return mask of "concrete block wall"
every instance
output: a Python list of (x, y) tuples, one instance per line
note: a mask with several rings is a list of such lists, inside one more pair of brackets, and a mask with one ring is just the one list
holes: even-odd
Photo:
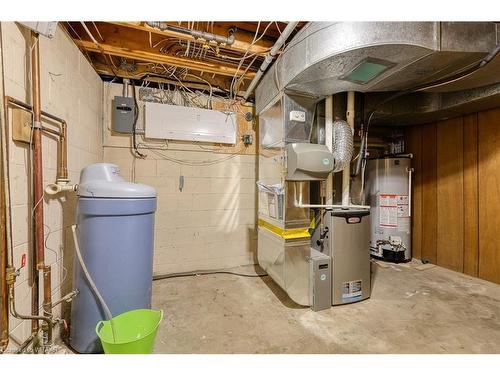
[[(256, 263), (256, 193), (257, 159), (255, 153), (246, 155), (226, 153), (218, 153), (211, 151), (211, 145), (203, 145), (186, 142), (154, 142), (157, 147), (167, 147), (163, 150), (140, 150), (148, 157), (144, 159), (135, 159), (131, 151), (131, 136), (112, 133), (111, 101), (114, 96), (122, 94), (122, 85), (105, 83), (104, 93), (104, 161), (119, 165), (123, 176), (127, 179), (154, 186), (158, 193), (158, 208), (156, 216), (154, 266), (154, 273), (158, 274), (207, 269), (216, 269)], [(184, 177), (184, 188), (179, 190), (180, 176)], [(137, 127), (141, 130), (143, 116), (140, 115)]]
[[(40, 36), (41, 84), (42, 109), (68, 121), (68, 161), (69, 177), (73, 183), (78, 182), (80, 170), (85, 166), (102, 160), (102, 103), (103, 83), (92, 67), (60, 26), (53, 40)], [(57, 300), (64, 294), (71, 290), (71, 269), (74, 248), (71, 236), (70, 227), (74, 222), (76, 198), (70, 194), (56, 198), (44, 197), (44, 212), (46, 228), (46, 260), (52, 267), (53, 301)], [(32, 202), (30, 202), (28, 168), (30, 159), (27, 144), (15, 143), (10, 140), (10, 184), (12, 197), (14, 258), (16, 266), (20, 265), (22, 254), (28, 253), (28, 249), (31, 245), (30, 230)], [(13, 22), (1, 22), (3, 52), (5, 94), (28, 103), (31, 103), (30, 82), (30, 31)], [(56, 175), (57, 149), (56, 141), (44, 136), (43, 146), (44, 184), (54, 182)], [(30, 314), (30, 281), (26, 267), (16, 282), (16, 303), (20, 312)], [(15, 348), (16, 344), (29, 336), (31, 325), (29, 321), (21, 321), (10, 318), (11, 347)]]

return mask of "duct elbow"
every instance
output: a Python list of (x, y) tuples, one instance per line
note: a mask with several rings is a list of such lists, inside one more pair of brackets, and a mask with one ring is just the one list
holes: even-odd
[(332, 153), (335, 160), (335, 164), (333, 172), (338, 172), (344, 170), (350, 163), (352, 158), (353, 150), (353, 134), (351, 129), (349, 125), (346, 121), (342, 120), (335, 120), (332, 125), (333, 141)]

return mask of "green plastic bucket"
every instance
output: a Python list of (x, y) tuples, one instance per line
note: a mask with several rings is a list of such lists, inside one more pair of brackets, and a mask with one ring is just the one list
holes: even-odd
[(152, 353), (155, 339), (159, 325), (163, 317), (163, 310), (137, 309), (120, 314), (107, 321), (99, 321), (96, 326), (96, 332), (101, 341), (105, 354), (148, 354)]

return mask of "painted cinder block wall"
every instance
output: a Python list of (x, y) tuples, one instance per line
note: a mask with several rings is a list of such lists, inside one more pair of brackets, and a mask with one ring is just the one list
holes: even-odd
[[(41, 95), (42, 109), (66, 120), (68, 124), (68, 170), (70, 179), (74, 183), (78, 182), (80, 170), (85, 166), (102, 160), (102, 100), (103, 84), (100, 78), (63, 29), (59, 27), (54, 38), (50, 39), (41, 36), (39, 40), (41, 71)], [(57, 300), (64, 294), (71, 290), (71, 267), (73, 259), (73, 244), (69, 226), (74, 223), (76, 198), (71, 193), (57, 198), (44, 197), (44, 208), (46, 243), (46, 260), (52, 267), (53, 301)], [(31, 245), (30, 233), (31, 213), (32, 205), (29, 192), (28, 165), (30, 161), (27, 144), (10, 141), (10, 185), (12, 198), (14, 259), (15, 265), (19, 267), (22, 254), (28, 253), (28, 249)], [(31, 44), (30, 31), (13, 22), (1, 22), (5, 94), (28, 103), (31, 103), (30, 82), (30, 48)], [(54, 182), (56, 175), (57, 149), (56, 141), (43, 136), (43, 162), (44, 184)], [(22, 270), (16, 284), (16, 302), (19, 312), (30, 314), (30, 284), (28, 266)], [(29, 337), (31, 326), (29, 321), (22, 322), (10, 317), (11, 348), (15, 348), (17, 343)], [(61, 305), (54, 311), (58, 316)]]
[[(122, 95), (122, 84), (105, 83), (104, 94), (104, 160), (119, 165), (123, 176), (127, 179), (153, 186), (158, 192), (158, 209), (156, 215), (154, 265), (154, 273), (158, 274), (208, 269), (216, 269), (256, 263), (256, 193), (257, 163), (255, 144), (247, 149), (239, 143), (234, 147), (220, 147), (210, 144), (198, 144), (190, 142), (158, 141), (154, 142), (157, 147), (166, 147), (165, 151), (140, 150), (148, 156), (144, 159), (134, 158), (131, 149), (131, 136), (121, 135), (111, 131), (112, 123), (112, 97)], [(256, 140), (252, 124), (245, 121), (240, 112), (238, 118), (239, 131), (251, 132)], [(137, 128), (143, 129), (142, 102), (139, 101), (140, 112)], [(180, 176), (184, 176), (184, 188), (180, 191), (179, 186)], [(170, 159), (183, 160), (183, 164)], [(208, 161), (210, 165), (199, 165)]]

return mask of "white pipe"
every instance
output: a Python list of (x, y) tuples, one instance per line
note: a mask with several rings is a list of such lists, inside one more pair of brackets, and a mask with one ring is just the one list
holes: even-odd
[(295, 181), (294, 186), (294, 206), (298, 208), (313, 208), (336, 209), (347, 209), (351, 208), (360, 209), (370, 209), (370, 206), (360, 205), (348, 205), (340, 204), (342, 205), (330, 204), (324, 204), (326, 205), (318, 204), (306, 204), (302, 203), (302, 194), (299, 194), (299, 198), (297, 200), (297, 184)]
[(71, 228), (72, 228), (73, 236), (75, 247), (76, 254), (80, 265), (89, 284), (91, 288), (97, 297), (101, 305), (105, 311), (106, 317), (109, 321), (113, 317), (109, 309), (102, 296), (99, 292), (85, 264), (82, 257), (77, 236), (76, 229), (76, 225), (72, 225)]
[(323, 205), (319, 204), (296, 204), (294, 205), (298, 208), (314, 208), (335, 209), (340, 209), (344, 210), (353, 209), (361, 209), (366, 210), (370, 209), (370, 206), (362, 205), (343, 205), (327, 204)]
[(278, 39), (273, 46), (270, 52), (266, 54), (265, 58), (263, 62), (250, 84), (246, 91), (243, 95), (244, 100), (247, 100), (249, 96), (250, 96), (263, 75), (266, 71), (267, 68), (273, 60), (275, 56), (286, 41), (290, 35), (294, 30), (298, 23), (299, 22), (289, 22), (284, 30)]
[(408, 195), (408, 214), (411, 218), (412, 216), (411, 210), (412, 206), (412, 176), (413, 168), (409, 167), (411, 168), (407, 168), (407, 171), (409, 175), (408, 180), (409, 178)]
[[(343, 170), (342, 183), (342, 206), (348, 206), (350, 202), (350, 164)], [(351, 128), (351, 131), (354, 132), (354, 118), (355, 114), (354, 110), (355, 98), (355, 93), (349, 90), (347, 98), (347, 111), (346, 116), (347, 122)]]
[(94, 43), (98, 46), (100, 45), (98, 41), (95, 38), (86, 25), (85, 22), (82, 21), (80, 22), (88, 35)]
[[(331, 95), (326, 98), (325, 103), (325, 144), (330, 152), (332, 152), (333, 146), (333, 95)], [(329, 174), (327, 178), (326, 185), (326, 204), (331, 204), (333, 201), (333, 174)]]
[(45, 189), (45, 193), (49, 195), (55, 195), (65, 191), (76, 191), (78, 185), (74, 184), (70, 184), (61, 182), (55, 182), (57, 183), (52, 183), (47, 185)]

